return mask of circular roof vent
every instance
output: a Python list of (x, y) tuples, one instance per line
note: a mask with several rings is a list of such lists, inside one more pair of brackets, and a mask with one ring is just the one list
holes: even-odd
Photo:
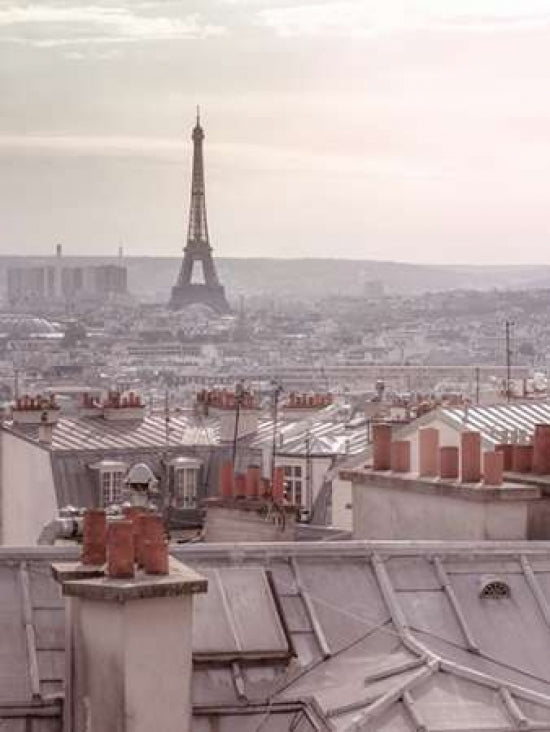
[(480, 591), (479, 595), (481, 599), (499, 599), (511, 597), (511, 590), (509, 585), (506, 580), (498, 577), (482, 577), (480, 584)]

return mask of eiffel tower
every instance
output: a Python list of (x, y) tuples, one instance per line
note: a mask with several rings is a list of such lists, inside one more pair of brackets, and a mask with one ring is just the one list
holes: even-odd
[[(204, 133), (200, 123), (198, 108), (196, 123), (192, 133), (193, 148), (192, 183), (188, 233), (183, 260), (176, 285), (172, 289), (169, 307), (174, 310), (180, 310), (192, 304), (205, 304), (220, 313), (226, 313), (230, 311), (223, 287), (218, 280), (209, 239), (206, 211), (203, 151)], [(202, 281), (195, 281), (193, 275), (197, 268), (202, 268)]]

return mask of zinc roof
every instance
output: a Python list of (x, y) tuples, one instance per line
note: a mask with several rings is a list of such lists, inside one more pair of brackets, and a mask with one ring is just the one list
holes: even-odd
[[(513, 730), (527, 729), (550, 730), (550, 543), (355, 542), (336, 543), (200, 545), (171, 547), (172, 555), (208, 576), (212, 584), (203, 606), (195, 611), (204, 614), (215, 634), (205, 638), (199, 620), (194, 631), (195, 664), (193, 674), (194, 729), (200, 732), (244, 730), (281, 732), (291, 730), (370, 730), (374, 732)], [(46, 688), (59, 688), (62, 653), (54, 664), (38, 660), (38, 679), (33, 675), (25, 617), (35, 627), (35, 653), (57, 653), (63, 641), (58, 589), (49, 573), (49, 562), (74, 557), (76, 552), (62, 547), (26, 550), (0, 549), (0, 592), (8, 597), (21, 578), (22, 566), (27, 568), (30, 601), (24, 616), (24, 593), (12, 598), (0, 615), (5, 653), (0, 654), (0, 674), (14, 677), (4, 689), (4, 702), (17, 695), (31, 707), (33, 685), (39, 693), (33, 704), (46, 704)], [(492, 576), (509, 586), (510, 594), (497, 599), (480, 597), (480, 590)], [(239, 652), (228, 646), (234, 638), (242, 645)], [(272, 653), (287, 644), (291, 654)]]
[(458, 428), (465, 428), (479, 430), (487, 441), (494, 444), (505, 442), (515, 442), (521, 439), (529, 439), (533, 434), (535, 425), (541, 423), (550, 424), (550, 403), (539, 401), (525, 401), (527, 402), (501, 404), (489, 406), (449, 407), (440, 409), (440, 413), (445, 419)]
[[(218, 418), (213, 417), (201, 419), (179, 414), (172, 415), (167, 426), (163, 415), (153, 414), (138, 420), (109, 421), (99, 417), (71, 416), (62, 415), (53, 428), (51, 449), (55, 451), (80, 450), (118, 450), (188, 446), (207, 446), (220, 444), (220, 431)], [(294, 422), (279, 421), (277, 425), (277, 439), (278, 453), (304, 455), (308, 451), (312, 455), (354, 454), (365, 447), (365, 427), (349, 429), (343, 421), (324, 417)], [(271, 447), (274, 423), (272, 419), (260, 419), (256, 434), (242, 439), (252, 448)], [(38, 440), (38, 426), (6, 422), (4, 428), (33, 440)]]
[[(98, 417), (61, 416), (53, 428), (51, 447), (53, 451), (72, 450), (115, 450), (174, 447), (184, 445), (210, 445), (219, 443), (219, 425), (216, 419), (197, 421), (184, 415), (172, 415), (167, 426), (163, 415), (146, 415), (143, 419), (111, 421)], [(38, 426), (6, 423), (5, 427), (17, 434), (21, 434), (31, 439), (38, 440)]]
[[(288, 456), (292, 455), (303, 456), (307, 454), (316, 456), (349, 455), (356, 454), (364, 450), (366, 442), (366, 431), (364, 426), (349, 428), (344, 421), (319, 417), (295, 422), (279, 422), (277, 426), (277, 434), (276, 441), (278, 454)], [(250, 441), (250, 447), (255, 448), (266, 448), (270, 449), (273, 437), (273, 419), (263, 421), (259, 424), (257, 433)]]

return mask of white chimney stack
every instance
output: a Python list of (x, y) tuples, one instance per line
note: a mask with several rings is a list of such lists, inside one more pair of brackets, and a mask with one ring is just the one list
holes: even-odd
[[(109, 526), (107, 550), (107, 575), (103, 575), (103, 568), (78, 565), (54, 565), (54, 574), (61, 583), (66, 602), (67, 673), (64, 732), (187, 732), (191, 730), (192, 706), (191, 694), (193, 593), (206, 592), (207, 580), (186, 566), (170, 558), (168, 574), (151, 574), (135, 569), (132, 527), (123, 521), (128, 531), (113, 532)], [(159, 549), (151, 544), (152, 554)], [(125, 534), (130, 537), (125, 546)]]

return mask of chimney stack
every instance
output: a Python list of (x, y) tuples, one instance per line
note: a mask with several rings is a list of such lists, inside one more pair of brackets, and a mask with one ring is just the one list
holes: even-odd
[[(61, 583), (66, 603), (66, 663), (67, 673), (64, 712), (64, 729), (71, 732), (149, 732), (154, 729), (164, 732), (190, 732), (192, 711), (191, 689), (193, 594), (207, 591), (207, 579), (172, 558), (168, 572), (166, 546), (158, 521), (151, 521), (143, 546), (143, 561), (146, 571), (136, 573), (133, 558), (133, 526), (131, 521), (114, 521), (109, 525), (107, 547), (108, 575), (92, 576), (87, 569), (73, 564), (53, 565), (54, 574)], [(97, 542), (104, 529), (104, 513), (93, 511), (86, 514), (84, 552)], [(143, 514), (137, 518), (139, 524), (158, 517)]]

